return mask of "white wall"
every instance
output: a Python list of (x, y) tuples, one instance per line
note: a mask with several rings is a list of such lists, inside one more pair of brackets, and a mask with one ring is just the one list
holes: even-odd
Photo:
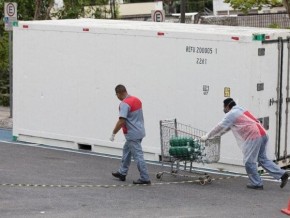
[(214, 15), (217, 15), (217, 11), (226, 11), (233, 10), (233, 8), (229, 6), (231, 5), (227, 3), (223, 3), (225, 2), (222, 0), (213, 0), (213, 11)]

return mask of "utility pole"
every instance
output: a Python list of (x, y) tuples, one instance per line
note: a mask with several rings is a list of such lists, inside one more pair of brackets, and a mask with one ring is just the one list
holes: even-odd
[(185, 23), (185, 0), (181, 0), (180, 9), (181, 16), (180, 17), (180, 21), (181, 23)]
[(116, 19), (115, 7), (116, 5), (114, 4), (116, 4), (115, 0), (110, 0), (110, 4), (111, 14), (111, 19)]

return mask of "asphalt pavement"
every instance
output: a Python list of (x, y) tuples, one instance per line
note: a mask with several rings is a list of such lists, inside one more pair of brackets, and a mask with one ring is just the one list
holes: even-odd
[[(247, 178), (241, 175), (213, 171), (207, 174), (213, 178), (210, 184), (200, 185), (198, 176), (193, 173), (178, 172), (178, 176), (164, 174), (161, 181), (156, 178), (156, 173), (164, 171), (170, 172), (170, 168), (153, 162), (147, 164), (153, 185), (147, 186), (133, 185), (132, 181), (138, 178), (138, 173), (136, 165), (133, 161), (126, 181), (122, 182), (112, 177), (110, 173), (118, 168), (120, 161), (118, 157), (109, 156), (88, 152), (76, 151), (38, 145), (17, 143), (9, 140), (10, 130), (2, 130), (0, 137), (6, 136), (0, 141), (0, 218), (17, 218), (21, 217), (34, 218), (70, 218), (119, 217), (134, 218), (139, 217), (198, 218), (217, 217), (234, 218), (255, 217), (268, 218), (289, 217), (281, 212), (281, 208), (287, 208), (290, 195), (290, 183), (283, 189), (279, 188), (280, 183), (266, 180), (264, 186), (264, 190), (250, 190), (246, 188)], [(183, 173), (192, 177), (182, 177)]]
[[(192, 172), (179, 171), (177, 175), (170, 174), (171, 170), (167, 165), (163, 166), (158, 162), (148, 162), (148, 168), (151, 179), (152, 186), (132, 185), (133, 180), (138, 178), (138, 171), (136, 165), (133, 161), (126, 181), (122, 182), (112, 177), (111, 172), (117, 170), (120, 163), (120, 157), (104, 155), (86, 151), (79, 151), (34, 144), (14, 142), (12, 138), (12, 131), (13, 121), (10, 117), (9, 108), (0, 107), (0, 218), (101, 218), (105, 217), (112, 218), (155, 218), (207, 218), (211, 217), (222, 218), (275, 218), (290, 217), (280, 211), (288, 207), (288, 202), (290, 198), (290, 183), (283, 189), (279, 188), (280, 182), (273, 179), (266, 174), (261, 175), (264, 181), (264, 190), (252, 190), (245, 188), (248, 180), (242, 169), (238, 171), (221, 170), (224, 166), (218, 168), (207, 165), (194, 167)], [(199, 179), (207, 177), (203, 174), (208, 174), (212, 180), (204, 181)], [(161, 172), (169, 172), (169, 174), (164, 173), (160, 180), (155, 177)]]

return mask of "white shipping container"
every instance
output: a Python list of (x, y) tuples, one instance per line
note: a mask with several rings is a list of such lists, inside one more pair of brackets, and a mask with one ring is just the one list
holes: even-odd
[[(118, 109), (119, 101), (115, 95), (114, 89), (117, 84), (124, 84), (130, 94), (139, 97), (143, 103), (146, 133), (143, 143), (146, 160), (158, 160), (160, 153), (160, 135), (159, 120), (177, 118), (178, 122), (189, 124), (196, 128), (208, 131), (223, 118), (223, 100), (227, 97), (233, 97), (238, 104), (246, 107), (263, 122), (270, 135), (269, 157), (274, 160), (280, 160), (284, 165), (288, 164), (289, 150), (287, 138), (289, 134), (288, 112), (289, 96), (286, 89), (289, 82), (288, 54), (287, 39), (290, 35), (290, 30), (182, 24), (110, 20), (81, 19), (77, 20), (22, 21), (14, 28), (13, 51), (14, 67), (13, 134), (20, 141), (32, 142), (75, 149), (88, 149), (95, 152), (121, 155), (121, 150), (125, 139), (120, 130), (114, 143), (110, 142), (109, 138), (118, 118)], [(228, 132), (221, 140), (221, 163), (242, 165), (242, 155), (232, 134)]]

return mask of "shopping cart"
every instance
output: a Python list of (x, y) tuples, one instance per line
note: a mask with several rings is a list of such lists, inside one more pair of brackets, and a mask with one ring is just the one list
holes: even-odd
[[(203, 185), (213, 182), (211, 176), (206, 173), (200, 171), (194, 170), (193, 166), (193, 162), (201, 163), (206, 164), (215, 163), (219, 161), (220, 155), (220, 137), (216, 137), (203, 142), (199, 139), (202, 135), (206, 134), (206, 132), (181, 123), (178, 123), (176, 119), (171, 120), (160, 120), (160, 127), (161, 151), (160, 161), (162, 162), (162, 166), (169, 163), (171, 168), (171, 172), (165, 171), (159, 172), (155, 175), (157, 179), (162, 179), (164, 174), (168, 174), (177, 177), (177, 176), (188, 177), (197, 177), (200, 184)], [(190, 172), (190, 175), (180, 174), (179, 175), (179, 171)]]

